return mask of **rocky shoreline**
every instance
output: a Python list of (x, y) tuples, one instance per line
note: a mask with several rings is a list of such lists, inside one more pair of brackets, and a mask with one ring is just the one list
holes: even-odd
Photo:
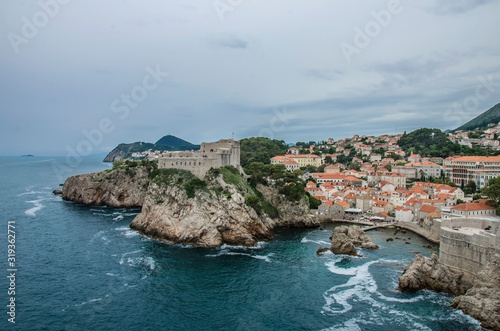
[[(188, 173), (176, 170), (162, 175), (155, 174), (156, 169), (143, 166), (131, 168), (117, 169), (96, 173), (69, 177), (63, 185), (62, 196), (64, 200), (91, 206), (107, 206), (115, 208), (142, 208), (141, 212), (130, 224), (131, 228), (143, 234), (156, 239), (202, 247), (217, 247), (225, 244), (247, 246), (256, 246), (258, 242), (271, 239), (274, 235), (273, 230), (278, 227), (316, 227), (320, 224), (310, 213), (307, 199), (295, 202), (289, 201), (274, 188), (261, 185), (254, 189), (249, 186), (244, 178), (240, 176), (232, 177), (231, 184), (226, 183), (222, 174), (216, 173), (207, 176), (202, 182)], [(277, 215), (270, 216), (263, 211), (253, 208), (248, 202), (249, 197), (256, 199), (260, 196), (261, 200), (258, 204), (269, 203)]]
[(460, 309), (466, 314), (479, 320), (484, 328), (495, 330), (500, 330), (500, 254), (497, 253), (492, 260), (488, 261), (486, 267), (475, 276), (453, 268), (448, 267), (439, 261), (437, 255), (434, 254), (429, 258), (418, 255), (415, 258), (405, 269), (399, 280), (398, 290), (413, 292), (424, 289), (447, 293), (456, 296), (452, 303), (452, 307)]

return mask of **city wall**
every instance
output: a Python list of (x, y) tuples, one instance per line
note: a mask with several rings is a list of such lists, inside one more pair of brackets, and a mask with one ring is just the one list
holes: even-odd
[(235, 167), (242, 172), (240, 161), (240, 142), (232, 139), (226, 139), (213, 143), (202, 143), (199, 151), (194, 151), (172, 152), (166, 154), (159, 158), (158, 165), (159, 169), (180, 169), (189, 171), (202, 180), (211, 168), (218, 168), (230, 165)]
[[(444, 264), (453, 268), (457, 268), (470, 274), (474, 275), (484, 267), (489, 259), (500, 249), (500, 231), (499, 222), (490, 220), (469, 218), (457, 218), (455, 219), (443, 220), (443, 225), (441, 229), (440, 255), (439, 260)], [(490, 231), (483, 230), (490, 225), (491, 227)]]
[(433, 220), (432, 223), (428, 223), (418, 224), (414, 222), (398, 222), (394, 223), (394, 225), (413, 232), (421, 236), (434, 243), (440, 243), (440, 235), (441, 221), (437, 220)]

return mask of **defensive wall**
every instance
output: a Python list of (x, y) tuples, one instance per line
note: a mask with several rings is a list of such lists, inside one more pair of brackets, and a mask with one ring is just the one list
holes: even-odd
[(232, 139), (223, 139), (216, 142), (203, 142), (200, 147), (200, 151), (193, 151), (171, 152), (163, 155), (159, 158), (158, 165), (159, 169), (180, 169), (189, 171), (202, 180), (211, 168), (218, 168), (230, 165), (235, 167), (242, 173), (242, 169), (240, 163), (240, 142)]
[(469, 218), (454, 218), (441, 221), (443, 222), (440, 233), (440, 255), (439, 260), (444, 264), (451, 267), (456, 268), (474, 275), (483, 268), (495, 252), (500, 251), (500, 222), (496, 220)]

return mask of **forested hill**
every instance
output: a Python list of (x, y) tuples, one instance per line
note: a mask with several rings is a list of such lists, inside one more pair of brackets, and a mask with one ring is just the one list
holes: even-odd
[(267, 138), (261, 137), (251, 137), (251, 138), (240, 139), (241, 149), (241, 165), (245, 167), (253, 162), (259, 162), (267, 164), (270, 163), (270, 158), (279, 155), (283, 155), (287, 153), (288, 147), (286, 143), (282, 140), (272, 140)]
[(494, 106), (488, 110), (484, 112), (475, 118), (464, 124), (455, 130), (461, 130), (465, 131), (470, 130), (474, 130), (477, 128), (483, 129), (487, 127), (489, 123), (494, 123), (495, 125), (500, 122), (500, 103)]
[(478, 147), (471, 148), (466, 146), (463, 146), (453, 142), (448, 138), (447, 134), (438, 129), (421, 128), (408, 134), (405, 133), (398, 143), (401, 148), (408, 154), (414, 153), (419, 154), (424, 157), (441, 157), (445, 158), (454, 155), (487, 155), (487, 151)]
[(155, 144), (152, 143), (138, 142), (127, 144), (124, 143), (120, 144), (115, 148), (105, 157), (104, 162), (113, 162), (117, 158), (127, 158), (131, 156), (135, 152), (141, 152), (149, 150), (149, 149), (162, 151), (166, 150), (171, 151), (198, 150), (200, 146), (191, 143), (177, 137), (171, 135), (167, 135), (158, 140)]

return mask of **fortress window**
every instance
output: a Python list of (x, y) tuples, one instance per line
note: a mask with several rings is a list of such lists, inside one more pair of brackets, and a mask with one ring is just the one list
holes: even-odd
[(199, 162), (199, 166), (201, 166), (201, 162)]

